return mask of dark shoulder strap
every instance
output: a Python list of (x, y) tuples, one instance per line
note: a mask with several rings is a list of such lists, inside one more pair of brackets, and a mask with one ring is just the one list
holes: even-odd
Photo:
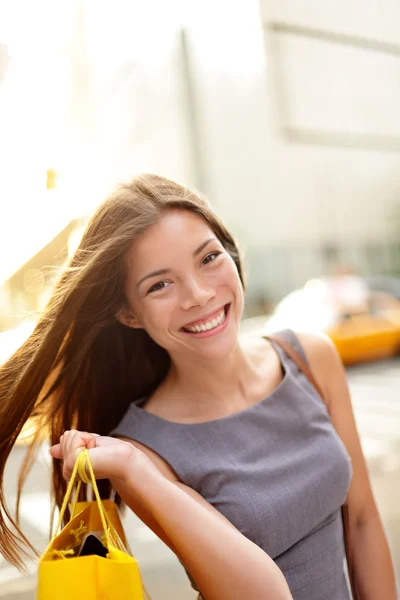
[(321, 398), (325, 400), (324, 396), (320, 387), (316, 381), (308, 364), (294, 347), (286, 340), (276, 334), (265, 336), (269, 339), (277, 343), (295, 363), (304, 374), (317, 391)]
[[(273, 341), (278, 344), (297, 365), (299, 369), (303, 372), (309, 381), (315, 388), (323, 400), (324, 399), (324, 395), (320, 387), (316, 381), (308, 364), (291, 344), (280, 336), (276, 334), (266, 336), (266, 338)], [(350, 537), (349, 512), (347, 500), (342, 507), (342, 514), (344, 534), (344, 539), (347, 562), (349, 577), (352, 593), (354, 600), (359, 600), (359, 596), (357, 592), (354, 570)]]

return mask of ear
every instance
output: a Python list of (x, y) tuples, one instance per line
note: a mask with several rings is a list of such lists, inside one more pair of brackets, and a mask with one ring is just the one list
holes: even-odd
[(130, 308), (126, 306), (124, 306), (117, 312), (116, 316), (117, 320), (124, 325), (131, 328), (142, 328), (142, 326)]

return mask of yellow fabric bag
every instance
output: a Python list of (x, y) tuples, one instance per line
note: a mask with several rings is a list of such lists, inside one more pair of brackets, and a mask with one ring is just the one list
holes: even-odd
[[(79, 454), (68, 486), (60, 513), (55, 536), (39, 561), (37, 593), (36, 600), (151, 600), (142, 583), (137, 561), (128, 553), (126, 541), (117, 505), (110, 500), (101, 500), (87, 449)], [(78, 473), (85, 483), (91, 482), (96, 500), (91, 502), (75, 502), (71, 512), (71, 519), (58, 535), (69, 499)], [(77, 556), (84, 536), (91, 532), (102, 533), (101, 542), (109, 550), (106, 557), (95, 555)], [(81, 483), (79, 481), (75, 497), (78, 498)], [(86, 474), (86, 466), (90, 474), (90, 479)]]

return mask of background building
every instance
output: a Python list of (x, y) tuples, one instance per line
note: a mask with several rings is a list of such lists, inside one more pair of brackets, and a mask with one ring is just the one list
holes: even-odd
[[(18, 178), (36, 168), (36, 177), (29, 177), (29, 188), (43, 186), (35, 198), (34, 213), (37, 223), (46, 223), (46, 234), (29, 226), (29, 255), (20, 257), (16, 270), (73, 219), (91, 211), (115, 183), (142, 171), (152, 171), (174, 178), (205, 191), (243, 246), (249, 272), (248, 314), (257, 313), (309, 278), (329, 272), (335, 262), (351, 263), (361, 274), (399, 271), (400, 247), (398, 234), (400, 122), (397, 107), (400, 102), (400, 12), (396, 2), (326, 2), (323, 11), (317, 0), (305, 2), (243, 0), (195, 3), (169, 2), (134, 3), (120, 0), (111, 8), (88, 0), (69, 4), (63, 19), (49, 19), (42, 31), (42, 48), (36, 49), (36, 65), (42, 87), (31, 102), (41, 99), (52, 112), (42, 112), (38, 125), (29, 114), (30, 138), (20, 127), (23, 103), (15, 113), (14, 125), (3, 139), (3, 163), (12, 177), (2, 201), (2, 227), (17, 232), (16, 221), (25, 219), (21, 207), (21, 193), (27, 191)], [(4, 75), (8, 54), (2, 50), (3, 83), (12, 98), (12, 88), (34, 59), (18, 26), (8, 48), (11, 56), (8, 77)], [(44, 174), (50, 167), (57, 172), (57, 192), (45, 193)], [(10, 137), (28, 141), (28, 150), (22, 154), (10, 145)], [(10, 254), (19, 241), (17, 233), (2, 239)], [(53, 48), (52, 63), (42, 61), (43, 48)], [(30, 161), (40, 140), (40, 160)], [(10, 123), (9, 114), (2, 109), (0, 118)], [(62, 84), (64, 95), (53, 90)]]

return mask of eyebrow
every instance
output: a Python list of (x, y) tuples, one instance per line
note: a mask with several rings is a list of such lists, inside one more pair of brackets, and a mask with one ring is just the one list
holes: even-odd
[[(152, 272), (148, 274), (141, 278), (137, 285), (137, 288), (146, 280), (153, 277), (157, 276), (164, 275), (170, 272), (172, 270), (169, 268), (164, 268)], [(199, 254), (200, 254), (205, 247), (211, 242), (216, 240), (218, 239), (214, 237), (208, 239), (204, 242), (194, 251), (192, 255), (194, 258)]]

